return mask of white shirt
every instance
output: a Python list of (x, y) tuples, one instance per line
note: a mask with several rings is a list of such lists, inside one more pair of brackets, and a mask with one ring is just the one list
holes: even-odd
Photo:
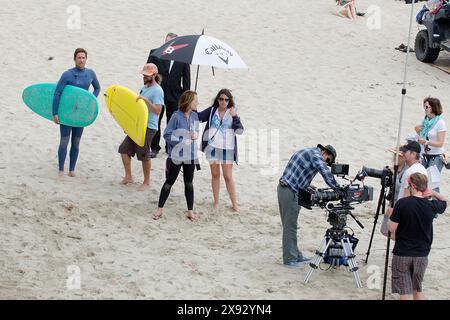
[(404, 172), (402, 179), (402, 183), (401, 188), (399, 192), (398, 199), (400, 199), (404, 197), (404, 191), (408, 186), (408, 180), (410, 176), (414, 173), (421, 173), (427, 176), (428, 177), (427, 171), (424, 166), (420, 163), (415, 163)]
[[(437, 138), (438, 133), (443, 131), (447, 131), (446, 125), (443, 119), (440, 119), (428, 133), (428, 140), (434, 141), (438, 141), (438, 136)], [(430, 148), (430, 151), (424, 153), (426, 154), (435, 155), (444, 153), (444, 148), (442, 147), (439, 148), (428, 145), (428, 148)]]
[(219, 109), (217, 108), (215, 113), (211, 116), (209, 134), (210, 145), (216, 148), (228, 150), (234, 150), (235, 134), (232, 128), (232, 124), (233, 120), (229, 109), (227, 109), (223, 117), (222, 121), (220, 121), (219, 113)]

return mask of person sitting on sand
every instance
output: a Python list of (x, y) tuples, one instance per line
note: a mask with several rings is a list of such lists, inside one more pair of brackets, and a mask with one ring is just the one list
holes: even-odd
[(339, 7), (337, 11), (337, 15), (341, 17), (346, 17), (350, 19), (356, 19), (357, 14), (356, 11), (355, 4), (355, 0), (336, 0), (336, 2)]
[(183, 177), (185, 189), (184, 191), (186, 199), (188, 211), (186, 217), (193, 222), (197, 221), (198, 217), (193, 211), (194, 197), (193, 179), (196, 166), (198, 163), (198, 145), (197, 140), (199, 133), (199, 121), (197, 112), (196, 112), (198, 104), (197, 93), (188, 89), (180, 96), (179, 103), (179, 108), (172, 116), (164, 132), (164, 138), (168, 146), (168, 152), (169, 156), (166, 163), (166, 179), (161, 189), (158, 206), (153, 215), (153, 219), (157, 220), (161, 218), (164, 205), (176, 180), (182, 167), (183, 170)]
[(66, 85), (72, 85), (87, 90), (92, 85), (94, 89), (93, 94), (96, 98), (100, 91), (100, 84), (94, 71), (85, 67), (87, 58), (87, 51), (82, 48), (77, 48), (74, 53), (75, 67), (64, 72), (58, 82), (55, 91), (53, 99), (53, 120), (55, 123), (60, 125), (60, 143), (58, 151), (59, 173), (59, 177), (63, 177), (64, 173), (64, 166), (69, 140), (71, 140), (69, 172), (69, 177), (75, 177), (75, 168), (79, 152), (79, 146), (84, 127), (73, 127), (64, 125), (59, 123), (58, 113), (60, 98)]
[(131, 171), (131, 158), (136, 154), (138, 160), (142, 162), (144, 181), (138, 190), (143, 191), (150, 187), (151, 155), (151, 142), (158, 128), (158, 124), (159, 114), (164, 103), (164, 94), (160, 85), (161, 81), (161, 77), (158, 73), (158, 69), (156, 65), (152, 63), (144, 64), (142, 71), (140, 72), (143, 76), (144, 87), (141, 89), (140, 94), (136, 100), (142, 99), (148, 107), (148, 120), (146, 132), (145, 143), (143, 147), (138, 146), (128, 135), (126, 137), (121, 144), (118, 151), (121, 155), (125, 171), (125, 176), (122, 181), (123, 184), (128, 184), (133, 182), (133, 179)]

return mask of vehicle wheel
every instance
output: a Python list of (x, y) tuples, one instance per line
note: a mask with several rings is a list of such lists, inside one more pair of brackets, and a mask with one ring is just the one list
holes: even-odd
[(439, 48), (435, 49), (436, 48), (430, 48), (429, 44), (428, 31), (426, 30), (422, 30), (418, 32), (418, 33), (415, 40), (415, 53), (416, 57), (419, 61), (426, 62), (434, 62), (438, 57), (440, 50)]

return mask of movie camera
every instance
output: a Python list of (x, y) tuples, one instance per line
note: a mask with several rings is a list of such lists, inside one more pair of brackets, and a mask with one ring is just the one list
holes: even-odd
[(358, 288), (362, 286), (361, 281), (357, 272), (358, 268), (355, 258), (354, 252), (358, 239), (348, 233), (346, 226), (348, 214), (358, 223), (361, 228), (365, 228), (350, 211), (354, 209), (351, 204), (369, 201), (373, 199), (373, 188), (371, 187), (354, 183), (357, 179), (363, 181), (364, 177), (370, 174), (381, 174), (375, 170), (371, 169), (359, 172), (353, 180), (346, 179), (349, 169), (349, 164), (333, 164), (331, 168), (331, 173), (351, 182), (336, 189), (329, 188), (317, 189), (309, 188), (305, 190), (299, 190), (298, 199), (299, 205), (310, 210), (314, 206), (318, 206), (327, 210), (327, 221), (333, 226), (327, 230), (324, 236), (322, 243), (310, 264), (310, 268), (304, 280), (307, 284), (314, 270), (318, 268), (322, 260), (332, 266), (344, 265), (348, 266), (349, 271), (353, 274)]

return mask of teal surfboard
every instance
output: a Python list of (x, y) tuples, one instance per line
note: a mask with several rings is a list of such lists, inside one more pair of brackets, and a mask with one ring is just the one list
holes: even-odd
[[(94, 122), (98, 114), (98, 102), (96, 97), (88, 91), (78, 87), (67, 85), (64, 89), (60, 99), (58, 114), (59, 122), (64, 125), (76, 127), (83, 127), (88, 126)], [(49, 120), (53, 121), (52, 107), (54, 94), (56, 87), (56, 83), (42, 83), (29, 86), (23, 90), (22, 98), (25, 104), (32, 110), (39, 115)]]

